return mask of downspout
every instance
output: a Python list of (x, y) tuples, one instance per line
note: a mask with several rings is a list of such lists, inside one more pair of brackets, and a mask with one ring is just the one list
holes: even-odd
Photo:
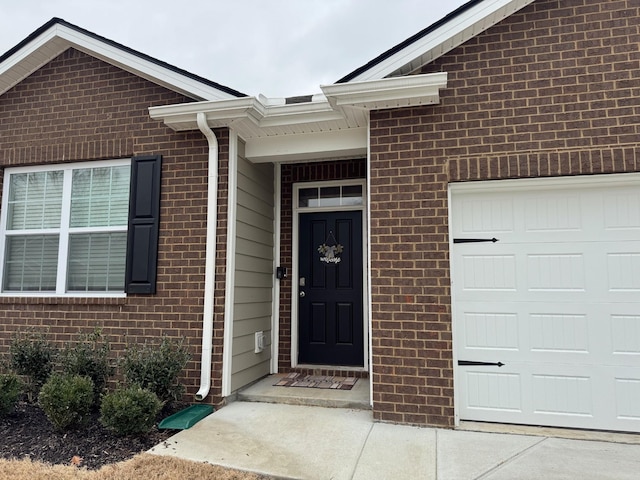
[(216, 135), (208, 125), (205, 113), (199, 112), (197, 116), (197, 126), (207, 139), (209, 147), (208, 166), (207, 221), (206, 236), (205, 269), (204, 298), (202, 343), (200, 388), (194, 397), (198, 401), (202, 401), (209, 393), (211, 385), (211, 373), (214, 309), (216, 243), (217, 213), (218, 179), (218, 143)]

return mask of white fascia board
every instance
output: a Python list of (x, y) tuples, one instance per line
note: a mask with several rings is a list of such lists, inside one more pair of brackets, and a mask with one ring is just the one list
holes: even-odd
[[(415, 69), (414, 60), (432, 51), (435, 55), (429, 56), (428, 61), (432, 61), (497, 23), (513, 13), (533, 2), (535, 0), (485, 0), (418, 40), (352, 79), (351, 82), (357, 82), (384, 78), (402, 70), (405, 65), (412, 65), (411, 70)], [(505, 14), (495, 18), (490, 22), (486, 21), (502, 9)]]
[(242, 97), (229, 100), (197, 102), (173, 105), (153, 107), (149, 108), (150, 117), (155, 120), (162, 120), (168, 126), (177, 131), (184, 131), (197, 129), (197, 113), (205, 113), (209, 126), (216, 127), (222, 127), (229, 126), (233, 121), (243, 118), (250, 118), (257, 123), (265, 114), (265, 110), (261, 103), (254, 97)]
[(329, 121), (337, 121), (345, 119), (341, 114), (335, 111), (326, 99), (325, 100), (304, 103), (266, 106), (266, 116), (260, 121), (259, 126), (264, 127), (270, 127)]
[(53, 29), (51, 29), (32, 41), (28, 46), (16, 52), (0, 64), (0, 94), (5, 92), (36, 71), (51, 59), (57, 56), (69, 47), (68, 43), (64, 40), (57, 38)]
[(208, 122), (211, 127), (220, 127), (229, 126), (234, 122), (240, 119), (248, 119), (258, 127), (263, 128), (314, 123), (328, 121), (336, 121), (345, 119), (342, 115), (334, 110), (326, 99), (319, 101), (296, 104), (289, 104), (265, 105), (260, 98), (252, 97), (243, 97), (230, 100), (198, 102), (149, 108), (151, 118), (163, 120), (165, 124), (177, 131), (197, 129), (196, 117), (199, 112), (205, 113)]
[[(9, 88), (67, 49), (71, 47), (158, 84), (198, 100), (216, 100), (233, 99), (237, 97), (213, 87), (144, 59), (63, 25), (58, 24), (51, 27), (3, 62), (0, 66), (0, 76), (14, 69), (18, 69), (24, 64), (29, 69), (21, 73), (20, 78), (13, 79)], [(40, 51), (42, 57), (37, 59)]]
[[(56, 35), (54, 29), (50, 29), (32, 41), (24, 48), (17, 51), (0, 65), (0, 75), (13, 68), (47, 44), (55, 39)], [(58, 48), (57, 50), (61, 52), (65, 48)]]
[(51, 30), (55, 29), (55, 35), (66, 40), (75, 48), (126, 70), (184, 94), (202, 100), (215, 100), (232, 99), (237, 97), (207, 85), (151, 62), (145, 60), (137, 56), (122, 50), (63, 25), (57, 25)]
[(439, 102), (439, 90), (446, 87), (447, 81), (447, 73), (439, 73), (398, 77), (360, 82), (353, 82), (323, 86), (321, 88), (331, 104), (334, 108), (351, 107), (362, 108), (368, 110), (420, 105), (434, 104)]
[(335, 131), (292, 135), (265, 137), (246, 140), (245, 153), (246, 158), (255, 163), (274, 162), (286, 162), (316, 160), (325, 160), (343, 158), (353, 158), (359, 156), (366, 156), (368, 136), (368, 127), (362, 127)]

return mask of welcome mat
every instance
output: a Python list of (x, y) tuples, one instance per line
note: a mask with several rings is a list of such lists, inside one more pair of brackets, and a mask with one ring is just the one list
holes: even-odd
[(356, 377), (321, 376), (310, 375), (306, 375), (299, 373), (289, 373), (273, 385), (275, 386), (313, 388), (343, 390), (351, 390), (357, 381)]

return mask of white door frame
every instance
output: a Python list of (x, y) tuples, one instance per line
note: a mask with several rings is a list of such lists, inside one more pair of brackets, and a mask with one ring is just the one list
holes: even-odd
[[(321, 368), (342, 369), (356, 371), (368, 371), (369, 365), (369, 312), (368, 293), (369, 289), (368, 280), (369, 276), (368, 251), (367, 190), (366, 192), (367, 182), (365, 178), (335, 181), (302, 182), (293, 184), (292, 193), (292, 242), (291, 309), (291, 368), (298, 367), (298, 334), (298, 321), (299, 305), (297, 292), (298, 288), (299, 268), (298, 263), (299, 243), (299, 214), (306, 213), (348, 211), (362, 211), (362, 258), (364, 267), (362, 273), (363, 285), (362, 292), (363, 312), (362, 316), (363, 340), (363, 367), (331, 365), (313, 365), (314, 368)], [(350, 186), (351, 185), (362, 185), (362, 205), (352, 205), (317, 207), (299, 207), (298, 199), (300, 189), (318, 187)]]

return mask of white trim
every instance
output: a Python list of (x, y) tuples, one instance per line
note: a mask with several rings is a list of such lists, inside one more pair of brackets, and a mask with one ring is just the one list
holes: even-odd
[(440, 103), (439, 90), (445, 88), (447, 83), (447, 72), (436, 73), (384, 79), (380, 79), (322, 86), (320, 87), (334, 109), (338, 109), (346, 107), (355, 107), (367, 110), (373, 110), (434, 104)]
[[(363, 367), (347, 367), (352, 370), (368, 370), (370, 363), (369, 358), (370, 348), (369, 321), (370, 313), (368, 293), (369, 289), (369, 276), (366, 272), (370, 272), (367, 261), (369, 256), (368, 239), (368, 228), (369, 222), (366, 201), (368, 194), (366, 179), (350, 179), (346, 180), (320, 181), (314, 182), (300, 182), (292, 184), (292, 231), (291, 236), (292, 240), (291, 313), (291, 364), (292, 368), (298, 367), (298, 337), (299, 333), (298, 322), (298, 296), (297, 292), (299, 273), (298, 257), (299, 251), (299, 215), (306, 213), (347, 211), (360, 211), (362, 215), (362, 243), (363, 247), (362, 256), (364, 270), (362, 274), (363, 285), (362, 290), (363, 312), (362, 324), (363, 334)], [(350, 185), (361, 185), (363, 190), (363, 205), (354, 205), (319, 207), (298, 207), (299, 190), (303, 188), (342, 186)], [(320, 368), (324, 367), (343, 368), (339, 365), (327, 366), (313, 366)]]
[(238, 167), (238, 138), (237, 133), (230, 129), (229, 134), (228, 188), (227, 203), (227, 222), (226, 267), (225, 290), (223, 349), (222, 382), (222, 396), (225, 397), (231, 394), (232, 379), (234, 311), (235, 303), (235, 261), (237, 241), (236, 237)]
[[(131, 158), (126, 159), (119, 159), (43, 165), (39, 166), (11, 167), (5, 169), (3, 178), (2, 209), (0, 216), (0, 291), (3, 282), (6, 238), (11, 236), (28, 234), (57, 234), (59, 238), (56, 284), (56, 291), (25, 292), (13, 291), (0, 292), (0, 297), (20, 297), (39, 298), (46, 297), (69, 298), (121, 298), (126, 297), (125, 291), (100, 292), (66, 291), (68, 263), (68, 239), (72, 233), (127, 232), (128, 222), (122, 226), (74, 228), (69, 226), (73, 170), (91, 169), (109, 167), (130, 166)], [(49, 171), (63, 171), (63, 184), (60, 223), (58, 227), (38, 229), (36, 233), (33, 229), (7, 231), (6, 227), (8, 208), (10, 179), (11, 175), (26, 173), (39, 173)]]
[(473, 6), (421, 38), (420, 38), (354, 77), (351, 81), (358, 82), (379, 79), (391, 76), (407, 75), (424, 65), (431, 62), (484, 31), (533, 2), (535, 0), (485, 0)]
[(570, 176), (544, 177), (498, 180), (491, 180), (468, 182), (452, 183), (448, 186), (453, 192), (462, 191), (466, 192), (479, 191), (483, 191), (489, 189), (496, 191), (522, 190), (523, 188), (543, 190), (557, 188), (561, 186), (566, 188), (579, 187), (587, 185), (600, 186), (603, 184), (610, 185), (636, 185), (640, 176), (640, 172), (633, 172), (629, 173), (603, 174)]
[(365, 156), (367, 146), (366, 129), (361, 127), (352, 129), (290, 135), (262, 137), (247, 140), (246, 147), (246, 158), (254, 163), (279, 162), (277, 163), (298, 162), (320, 159), (324, 160), (342, 158), (353, 158)]
[[(454, 296), (454, 287), (455, 269), (452, 261), (449, 262), (450, 272), (451, 311), (452, 348), (453, 376), (453, 393), (454, 415), (454, 424), (457, 428), (460, 424), (459, 405), (460, 400), (458, 394), (460, 386), (460, 380), (458, 376), (458, 371), (457, 364), (458, 358), (455, 346), (456, 346), (459, 339), (457, 338), (456, 331), (453, 327), (453, 320), (455, 317), (457, 308)], [(447, 193), (448, 226), (449, 240), (449, 252), (453, 251), (453, 235), (451, 234), (452, 216), (452, 210), (450, 207), (452, 204), (452, 188), (453, 184), (450, 184)], [(451, 253), (448, 255), (451, 259)]]
[(367, 218), (366, 227), (367, 249), (366, 268), (367, 287), (366, 292), (367, 324), (369, 353), (368, 357), (369, 361), (369, 398), (370, 406), (373, 406), (374, 385), (373, 384), (374, 365), (373, 360), (373, 327), (372, 304), (372, 283), (371, 266), (372, 262), (371, 257), (371, 191), (370, 185), (371, 173), (371, 156), (370, 141), (371, 135), (370, 122), (368, 122), (367, 131), (367, 135), (368, 139), (367, 144), (366, 171), (366, 216)]
[[(279, 354), (279, 333), (280, 318), (279, 314), (280, 308), (280, 295), (281, 291), (280, 280), (274, 277), (274, 284), (272, 302), (271, 343), (271, 359), (270, 374), (278, 373), (279, 369), (279, 364), (278, 360)], [(280, 266), (281, 256), (281, 163), (274, 163), (274, 193), (275, 197), (274, 206), (275, 210), (274, 215), (274, 240), (273, 271), (275, 272), (277, 267)]]
[[(3, 62), (0, 66), (0, 93), (4, 92), (61, 53), (71, 47), (141, 77), (197, 100), (221, 100), (237, 97), (207, 84), (134, 54), (62, 24), (56, 23), (43, 33)], [(11, 77), (10, 83), (4, 85), (1, 76)]]

